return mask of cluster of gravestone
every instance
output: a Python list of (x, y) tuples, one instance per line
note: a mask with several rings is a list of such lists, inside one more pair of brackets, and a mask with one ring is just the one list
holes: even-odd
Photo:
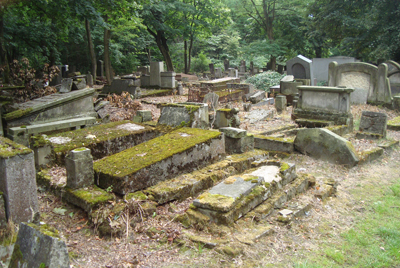
[[(176, 218), (185, 225), (214, 223), (228, 225), (243, 217), (264, 218), (272, 213), (280, 213), (279, 219), (284, 222), (304, 214), (307, 206), (294, 207), (289, 205), (292, 198), (317, 185), (319, 198), (325, 198), (334, 193), (337, 184), (329, 180), (318, 181), (306, 174), (298, 175), (294, 164), (284, 162), (284, 157), (292, 153), (299, 152), (316, 158), (351, 167), (378, 157), (383, 151), (399, 142), (385, 141), (387, 127), (398, 130), (400, 120), (388, 122), (386, 114), (363, 111), (357, 138), (385, 140), (376, 148), (358, 154), (345, 135), (353, 131), (353, 119), (350, 109), (352, 103), (368, 102), (396, 106), (396, 98), (392, 98), (391, 86), (395, 87), (398, 68), (393, 62), (389, 73), (388, 63), (377, 66), (357, 62), (340, 64), (328, 62), (328, 86), (312, 85), (311, 67), (313, 63), (301, 56), (296, 58), (293, 64), (287, 63), (289, 76), (284, 78), (278, 87), (273, 88), (275, 98), (267, 98), (265, 92), (256, 90), (250, 85), (241, 83), (237, 76), (200, 82), (196, 101), (191, 100), (189, 91), (188, 102), (159, 104), (161, 114), (155, 127), (150, 111), (139, 111), (132, 121), (97, 123), (98, 114), (105, 102), (93, 103), (94, 88), (72, 90), (71, 80), (64, 80), (59, 93), (13, 106), (17, 110), (3, 114), (5, 137), (0, 137), (0, 189), (2, 193), (0, 200), (0, 223), (4, 226), (8, 219), (20, 224), (20, 231), (14, 252), (23, 259), (15, 260), (20, 263), (32, 261), (30, 266), (69, 267), (68, 254), (65, 245), (56, 234), (52, 237), (41, 234), (39, 239), (33, 239), (47, 227), (38, 222), (37, 182), (64, 200), (85, 210), (92, 219), (98, 219), (104, 206), (111, 201), (121, 201), (121, 207), (135, 199), (146, 200), (148, 211), (154, 211), (155, 206), (195, 196), (191, 208)], [(126, 91), (139, 98), (140, 87), (176, 89), (174, 72), (163, 72), (163, 63), (151, 63), (149, 75), (147, 67), (140, 69), (141, 77), (129, 76), (114, 80), (112, 85), (103, 89), (103, 93)], [(274, 109), (279, 113), (284, 112), (288, 104), (293, 106), (292, 119), (296, 123), (254, 134), (240, 128), (239, 109), (230, 107), (219, 108), (220, 103), (235, 101), (244, 101), (245, 118), (250, 124), (273, 116)], [(67, 178), (65, 182), (54, 183), (47, 170), (56, 164), (66, 168)], [(105, 220), (99, 229), (105, 234), (112, 233), (118, 224)], [(182, 74), (179, 79), (186, 83), (196, 80)], [(263, 229), (250, 239), (255, 240), (269, 231)], [(239, 70), (246, 72), (245, 62)], [(249, 240), (250, 233), (246, 239), (238, 236), (238, 240)], [(40, 247), (49, 251), (34, 251)], [(358, 91), (357, 98), (351, 97)]]

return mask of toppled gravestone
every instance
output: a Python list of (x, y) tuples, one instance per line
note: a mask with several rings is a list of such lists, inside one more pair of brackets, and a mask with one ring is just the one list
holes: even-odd
[(47, 225), (39, 225), (21, 223), (19, 229), (17, 239), (11, 259), (10, 268), (24, 267), (28, 268), (33, 267), (45, 267), (68, 268), (70, 267), (69, 257), (67, 247), (64, 241), (61, 240), (57, 230)]
[(297, 134), (294, 143), (295, 148), (302, 153), (310, 156), (337, 164), (347, 165), (351, 167), (355, 166), (359, 162), (359, 158), (353, 146), (349, 141), (330, 131), (326, 129), (311, 128), (309, 129), (300, 129)]
[(386, 114), (384, 113), (375, 112), (367, 111), (363, 111), (362, 114), (359, 128), (359, 132), (356, 135), (357, 139), (358, 138), (377, 139), (386, 137), (387, 124), (388, 118)]

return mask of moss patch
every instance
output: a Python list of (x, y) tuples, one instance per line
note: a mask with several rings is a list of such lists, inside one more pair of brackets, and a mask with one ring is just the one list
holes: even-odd
[(87, 188), (74, 189), (66, 188), (66, 191), (87, 203), (87, 204), (94, 205), (107, 202), (107, 201), (115, 199), (114, 198), (114, 196), (110, 193), (106, 192), (106, 191), (95, 186), (90, 187), (92, 188), (85, 189)]
[(228, 211), (229, 209), (235, 201), (234, 197), (230, 197), (218, 194), (211, 194), (207, 192), (208, 193), (204, 193), (198, 197), (199, 202), (205, 204), (206, 204), (216, 210), (219, 210)]
[(4, 115), (3, 118), (7, 121), (19, 118), (24, 116), (28, 114), (34, 110), (31, 108), (27, 108), (29, 109), (22, 109), (11, 112)]
[(133, 199), (138, 200), (147, 200), (148, 198), (148, 196), (141, 191), (136, 191), (138, 192), (130, 193), (126, 194), (125, 196), (125, 200), (129, 200)]
[[(121, 178), (160, 161), (174, 155), (185, 151), (193, 147), (198, 144), (220, 136), (221, 132), (210, 131), (192, 128), (181, 128), (170, 133), (143, 143), (121, 152), (100, 160), (94, 163), (94, 170), (98, 173), (102, 173)], [(188, 134), (187, 136), (183, 136), (180, 134)]]
[(37, 225), (37, 224), (30, 223), (27, 225), (33, 228), (38, 231), (39, 231), (45, 235), (51, 236), (51, 237), (55, 238), (60, 239), (60, 235), (58, 231), (58, 230), (51, 226), (46, 224)]
[(0, 136), (0, 158), (9, 158), (18, 155), (23, 155), (28, 154), (32, 152), (32, 150), (20, 144), (18, 144), (6, 138)]

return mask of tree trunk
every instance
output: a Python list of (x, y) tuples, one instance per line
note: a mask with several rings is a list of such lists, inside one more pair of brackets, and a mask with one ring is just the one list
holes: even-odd
[(87, 35), (88, 45), (91, 60), (92, 70), (93, 79), (94, 83), (96, 81), (97, 67), (97, 62), (95, 53), (94, 48), (93, 41), (91, 36), (90, 23), (88, 19), (85, 19), (85, 26)]
[(152, 29), (147, 28), (148, 32), (155, 38), (156, 42), (157, 45), (164, 58), (167, 68), (167, 71), (174, 71), (174, 69), (170, 55), (169, 48), (167, 43), (167, 39), (165, 37), (164, 32), (159, 30), (156, 33), (151, 30)]
[[(109, 50), (109, 45), (111, 34), (110, 30), (107, 28), (105, 28), (104, 33), (104, 65), (107, 82), (108, 85), (111, 85), (112, 80), (111, 67), (110, 57)], [(107, 22), (107, 15), (105, 18), (105, 22)]]
[(191, 56), (193, 45), (193, 41), (194, 37), (192, 34), (190, 41), (190, 43), (188, 53), (188, 73), (190, 72), (191, 64)]
[(187, 42), (185, 39), (184, 44), (184, 73), (187, 74), (188, 74), (189, 70), (188, 72), (188, 55)]
[(4, 32), (3, 12), (0, 12), (0, 57), (1, 65), (4, 65), (3, 79), (3, 84), (9, 84), (9, 74), (10, 70), (9, 69), (9, 65), (7, 57), (7, 53), (5, 49)]

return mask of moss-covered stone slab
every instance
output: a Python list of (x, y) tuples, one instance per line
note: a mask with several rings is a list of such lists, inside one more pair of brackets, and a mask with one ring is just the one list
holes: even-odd
[(111, 193), (94, 185), (85, 188), (75, 189), (68, 188), (65, 183), (53, 183), (51, 176), (48, 174), (48, 170), (43, 170), (37, 173), (37, 184), (43, 186), (57, 196), (61, 197), (63, 201), (70, 203), (79, 207), (89, 213), (105, 204), (106, 203), (115, 199), (115, 196)]
[(194, 128), (208, 128), (209, 124), (208, 109), (208, 105), (203, 103), (167, 103), (161, 105), (161, 114), (158, 120), (158, 124), (170, 126), (175, 127), (182, 126), (186, 126)]
[(159, 131), (152, 127), (144, 125), (136, 124), (128, 120), (123, 121), (114, 122), (66, 132), (50, 135), (46, 138), (39, 136), (35, 139), (34, 147), (39, 147), (49, 143), (53, 146), (57, 164), (64, 165), (66, 154), (71, 150), (82, 147), (85, 147), (90, 149), (94, 160), (100, 159), (107, 156), (117, 153), (154, 138), (159, 135)]
[(400, 131), (400, 116), (398, 117), (397, 117), (393, 119), (388, 121), (387, 125), (387, 129), (390, 130)]
[(102, 159), (94, 163), (95, 177), (100, 187), (104, 189), (113, 186), (114, 191), (121, 194), (137, 191), (154, 185), (161, 181), (167, 180), (185, 172), (191, 171), (199, 166), (202, 166), (224, 158), (225, 152), (224, 136), (219, 132), (199, 129), (181, 128), (165, 135), (140, 144), (124, 151)]
[(359, 139), (360, 139), (377, 140), (385, 138), (383, 135), (375, 133), (361, 132), (357, 132), (356, 134), (356, 138)]
[(210, 190), (204, 193), (194, 200), (192, 209), (202, 214), (210, 219), (210, 220), (219, 224), (230, 224), (246, 214), (261, 203), (269, 198), (278, 189), (282, 187), (283, 183), (288, 183), (291, 181), (285, 179), (285, 175), (289, 175), (288, 170), (293, 169), (293, 165), (282, 163), (278, 166), (274, 165), (266, 166), (252, 170), (240, 176), (233, 176), (229, 177), (219, 184), (215, 186)]
[(254, 144), (255, 148), (260, 149), (271, 151), (278, 151), (286, 153), (293, 153), (294, 149), (294, 139), (288, 138), (281, 138), (271, 137), (259, 135), (255, 135), (254, 140)]
[(312, 128), (314, 129), (304, 129), (299, 131), (294, 142), (295, 148), (302, 153), (310, 156), (337, 164), (346, 165), (350, 167), (354, 166), (359, 162), (359, 158), (353, 146), (349, 141), (330, 131), (326, 129)]
[(269, 235), (274, 233), (274, 229), (272, 225), (263, 226), (265, 225), (261, 226), (254, 226), (253, 228), (249, 228), (245, 231), (240, 232), (239, 234), (235, 234), (235, 239), (242, 243), (249, 245), (253, 245), (255, 243), (261, 238)]
[(20, 144), (14, 142), (9, 139), (0, 136), (0, 158), (4, 159), (12, 157), (18, 155), (24, 155), (29, 154), (33, 152), (32, 150)]
[(146, 189), (146, 194), (150, 195), (160, 204), (175, 200), (183, 200), (191, 196), (195, 196), (202, 191), (212, 187), (215, 183), (220, 181), (230, 175), (235, 175), (253, 167), (253, 165), (260, 161), (260, 166), (268, 163), (261, 160), (265, 159), (266, 152), (261, 150), (255, 150), (241, 154), (236, 154), (228, 156), (227, 158), (190, 173), (186, 173), (172, 179), (160, 182), (153, 186)]
[(87, 89), (78, 90), (65, 93), (56, 93), (23, 103), (17, 105), (17, 110), (12, 112), (6, 113), (3, 118), (7, 121), (7, 128), (24, 125), (40, 124), (57, 121), (77, 118), (80, 117), (97, 117), (93, 104), (93, 95), (96, 91), (92, 88)]

